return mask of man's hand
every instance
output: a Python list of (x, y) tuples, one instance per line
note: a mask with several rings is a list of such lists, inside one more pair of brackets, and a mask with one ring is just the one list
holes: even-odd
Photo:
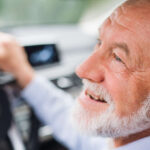
[(27, 57), (25, 53), (23, 48), (19, 45), (15, 39), (15, 38), (10, 35), (2, 33), (0, 33), (0, 69), (4, 70), (5, 71), (9, 72), (13, 74), (17, 80), (20, 86), (23, 88), (27, 86), (33, 78), (34, 76), (34, 72), (32, 68), (27, 59)]

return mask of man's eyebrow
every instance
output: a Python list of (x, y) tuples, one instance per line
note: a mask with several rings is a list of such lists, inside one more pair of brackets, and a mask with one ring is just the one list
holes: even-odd
[(113, 48), (117, 48), (117, 47), (124, 51), (127, 55), (129, 55), (129, 51), (130, 52), (127, 44), (125, 43), (114, 43), (113, 46)]

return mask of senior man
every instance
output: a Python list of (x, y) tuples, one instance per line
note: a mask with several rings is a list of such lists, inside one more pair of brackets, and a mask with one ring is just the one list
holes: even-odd
[[(30, 105), (34, 108), (39, 118), (52, 127), (56, 138), (68, 146), (69, 149), (80, 150), (102, 150), (106, 149), (127, 150), (150, 150), (150, 67), (150, 55), (149, 51), (150, 47), (150, 0), (128, 0), (113, 12), (111, 16), (107, 18), (100, 29), (99, 40), (92, 55), (83, 63), (77, 68), (77, 75), (83, 79), (84, 89), (74, 105), (70, 96), (54, 87), (54, 85), (39, 77), (37, 77), (28, 62), (22, 48), (17, 43), (11, 36), (1, 33), (0, 36), (0, 67), (5, 70), (11, 72), (16, 78), (19, 84), (23, 89), (22, 94)], [(70, 113), (69, 108), (73, 105), (72, 117), (74, 125), (82, 132), (91, 135), (98, 136), (94, 138), (79, 135), (72, 126), (68, 118)], [(100, 138), (103, 137), (108, 137), (112, 139), (108, 147), (107, 138)]]

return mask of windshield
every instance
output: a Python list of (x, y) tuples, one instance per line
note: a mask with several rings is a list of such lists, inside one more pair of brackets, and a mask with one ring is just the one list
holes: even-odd
[[(0, 27), (5, 27), (21, 25), (26, 25), (45, 24), (74, 24), (78, 22), (83, 13), (86, 9), (92, 2), (92, 0), (5, 0), (0, 0)], [(95, 0), (93, 0), (93, 1), (97, 1)]]

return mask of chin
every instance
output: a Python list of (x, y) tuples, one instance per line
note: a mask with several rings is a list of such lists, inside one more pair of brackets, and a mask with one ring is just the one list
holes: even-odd
[(101, 113), (91, 112), (92, 111), (86, 109), (82, 106), (78, 100), (77, 100), (73, 109), (72, 108), (71, 118), (73, 126), (82, 134), (92, 136), (96, 136), (109, 137), (113, 138), (126, 137), (132, 134), (134, 134), (145, 130), (149, 128), (150, 126), (150, 116), (148, 116), (148, 114), (150, 107), (150, 99), (148, 96), (147, 99), (143, 102), (143, 106), (136, 112), (132, 115), (120, 118), (119, 118), (115, 112), (115, 107), (113, 104), (108, 107), (105, 111)]

